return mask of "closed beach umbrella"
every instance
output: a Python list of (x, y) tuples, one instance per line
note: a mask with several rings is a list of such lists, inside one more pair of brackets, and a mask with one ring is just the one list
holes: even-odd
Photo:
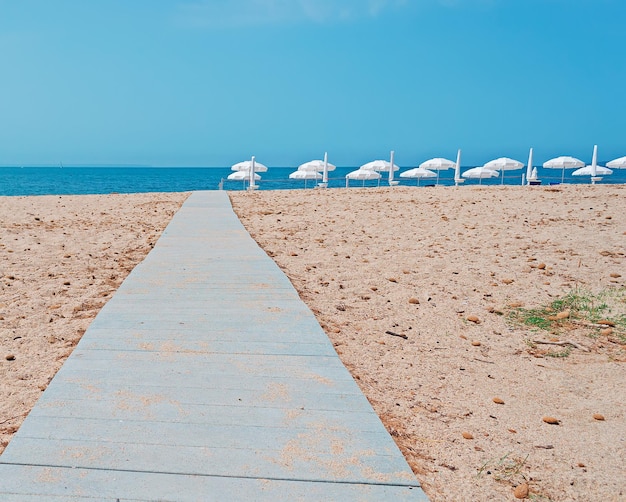
[(326, 187), (328, 183), (328, 172), (333, 170), (337, 167), (332, 164), (328, 163), (328, 156), (327, 152), (325, 152), (324, 157), (324, 163), (322, 173), (323, 173), (322, 184), (323, 187)]
[(461, 149), (458, 149), (456, 161), (455, 166), (455, 172), (454, 176), (455, 186), (459, 186), (457, 185), (465, 181), (461, 176), (460, 170), (461, 164)]
[(433, 158), (428, 160), (421, 163), (419, 167), (429, 170), (436, 171), (437, 180), (436, 185), (439, 181), (439, 171), (448, 169), (455, 168), (455, 164), (453, 161), (443, 158)]
[(363, 187), (366, 181), (373, 180), (379, 180), (381, 177), (380, 173), (372, 169), (365, 169), (361, 168), (351, 172), (346, 175), (346, 186), (349, 186), (349, 180), (359, 180), (363, 181)]
[(501, 157), (488, 162), (483, 166), (486, 168), (495, 171), (501, 171), (501, 184), (503, 184), (504, 171), (512, 170), (516, 170), (520, 169), (524, 167), (523, 163), (513, 159), (505, 157)]
[[(393, 186), (398, 185), (399, 181), (394, 181), (394, 171), (396, 171), (400, 168), (394, 169), (390, 168), (389, 170), (388, 168), (388, 182), (390, 186)], [(390, 166), (392, 166), (396, 167), (394, 161), (394, 151), (390, 151)]]
[(544, 168), (553, 169), (562, 169), (562, 176), (561, 183), (565, 182), (564, 181), (564, 170), (568, 169), (584, 167), (585, 164), (579, 159), (569, 156), (563, 156), (555, 158), (546, 161), (543, 165)]
[(481, 184), (483, 178), (489, 178), (496, 177), (500, 174), (498, 172), (490, 169), (488, 169), (484, 166), (480, 166), (478, 167), (472, 168), (462, 173), (462, 177), (470, 179), (479, 179), (479, 184)]
[(613, 169), (626, 169), (626, 156), (624, 157), (618, 158), (611, 161), (606, 164), (607, 167)]
[(398, 175), (402, 178), (410, 178), (417, 179), (417, 185), (419, 185), (421, 178), (433, 178), (437, 177), (437, 173), (433, 171), (419, 167), (418, 168), (414, 168), (403, 172)]
[(528, 161), (526, 173), (527, 184), (530, 185), (531, 180), (535, 181), (536, 180), (537, 172), (535, 168), (534, 170), (532, 164), (533, 162), (533, 148), (530, 148)]
[(598, 181), (597, 176), (599, 175), (603, 176), (612, 174), (612, 170), (602, 166), (597, 166), (597, 145), (594, 145), (592, 160), (592, 164), (578, 169), (571, 174), (574, 176), (582, 176), (587, 175), (591, 177), (591, 182), (594, 183)]

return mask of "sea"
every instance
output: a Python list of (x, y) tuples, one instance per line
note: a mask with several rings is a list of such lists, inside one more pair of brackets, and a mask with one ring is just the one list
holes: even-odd
[[(0, 167), (0, 196), (60, 195), (163, 192), (181, 192), (203, 190), (245, 190), (248, 186), (247, 182), (228, 180), (227, 176), (233, 172), (229, 168), (175, 167), (63, 167)], [(260, 173), (262, 179), (256, 182), (259, 190), (312, 189), (320, 182), (313, 180), (296, 180), (288, 178), (294, 167), (270, 167), (267, 172)], [(418, 180), (402, 178), (396, 172), (395, 179), (400, 186), (413, 186), (417, 188), (425, 188), (437, 185), (454, 186), (454, 170), (439, 171), (439, 177)], [(524, 170), (516, 171), (505, 171), (503, 181), (500, 177), (480, 180), (469, 179), (464, 182), (463, 186), (480, 185), (521, 185)], [(328, 188), (346, 188), (346, 175), (357, 167), (337, 167), (329, 176)], [(561, 184), (562, 171), (539, 168), (538, 176), (543, 185)], [(602, 178), (597, 184), (626, 184), (626, 169), (613, 170), (613, 174)], [(382, 179), (369, 181), (349, 181), (349, 187), (365, 187), (388, 186), (387, 173), (382, 173)], [(572, 176), (573, 169), (565, 170), (564, 182), (570, 184), (590, 184), (590, 176)]]

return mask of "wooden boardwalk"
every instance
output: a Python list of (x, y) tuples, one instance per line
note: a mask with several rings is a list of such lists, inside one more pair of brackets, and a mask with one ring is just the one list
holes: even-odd
[(252, 240), (233, 212), (226, 192), (194, 192), (171, 222), (149, 255), (138, 265), (98, 315), (0, 458), (0, 497), (1, 501), (145, 500), (174, 501), (239, 500), (401, 500), (426, 501), (426, 497), (396, 445), (337, 356), (328, 338), (281, 270)]

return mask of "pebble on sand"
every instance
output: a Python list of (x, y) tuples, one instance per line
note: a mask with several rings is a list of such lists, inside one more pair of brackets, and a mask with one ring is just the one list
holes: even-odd
[(529, 492), (529, 488), (527, 483), (523, 483), (519, 485), (514, 489), (514, 497), (518, 499), (524, 499), (528, 497)]
[(560, 424), (560, 420), (557, 419), (557, 418), (550, 416), (544, 416), (542, 420), (547, 424), (558, 425)]
[(5, 358), (7, 361), (11, 361), (15, 360), (15, 355), (11, 354), (7, 354), (5, 357)]
[(598, 421), (604, 421), (605, 419), (605, 417), (601, 414), (597, 413), (593, 415), (593, 418)]
[(466, 319), (471, 322), (476, 323), (474, 324), (478, 324), (480, 323), (480, 319), (477, 316), (473, 315), (468, 315)]
[(464, 431), (466, 432), (462, 432), (463, 439), (464, 438), (470, 440), (470, 439), (474, 439), (474, 437), (470, 432)]
[(499, 404), (505, 404), (504, 400), (498, 397), (494, 397), (492, 400), (494, 403)]

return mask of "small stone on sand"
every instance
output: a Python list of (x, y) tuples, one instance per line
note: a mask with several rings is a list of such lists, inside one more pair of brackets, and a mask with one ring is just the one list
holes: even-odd
[(523, 483), (519, 485), (514, 489), (514, 497), (518, 499), (524, 499), (528, 497), (529, 492), (529, 488), (527, 483)]
[(542, 420), (547, 424), (558, 425), (560, 424), (560, 420), (557, 419), (557, 418), (550, 416), (544, 416)]

